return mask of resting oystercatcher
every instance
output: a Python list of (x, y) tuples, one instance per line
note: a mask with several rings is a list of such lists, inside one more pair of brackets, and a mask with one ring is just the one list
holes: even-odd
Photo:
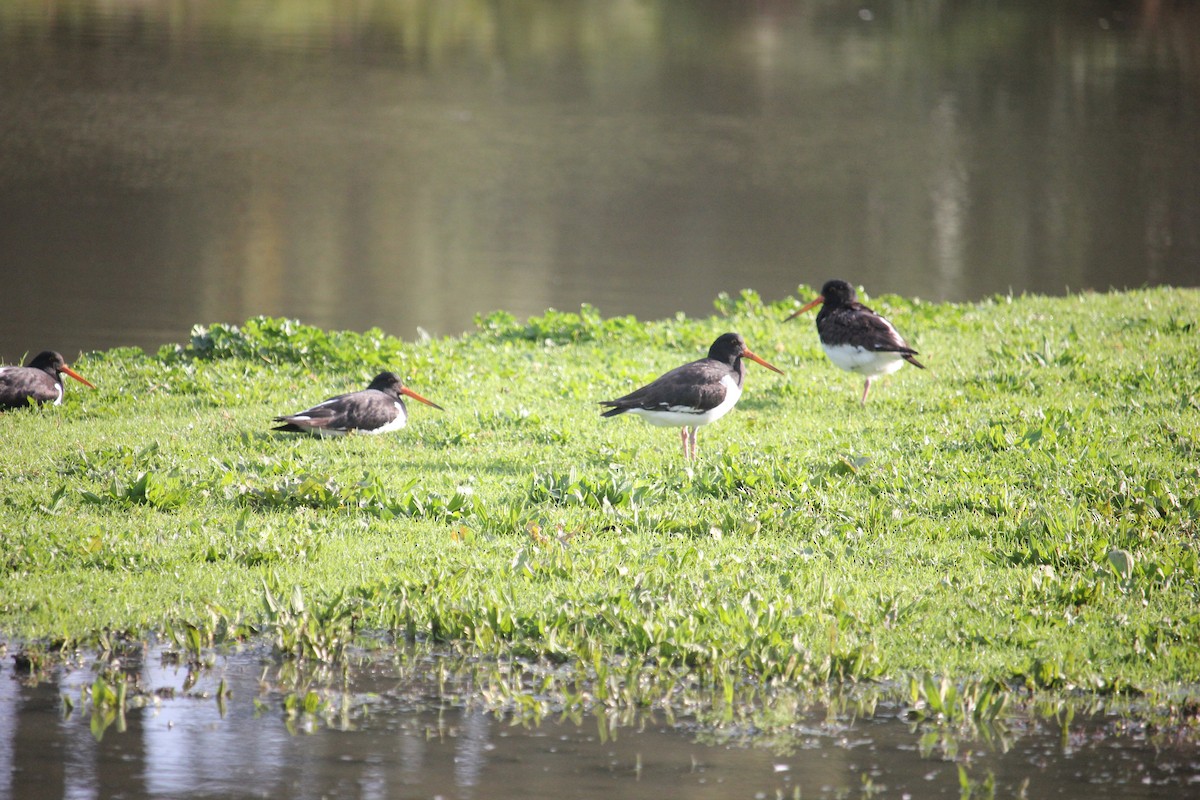
[(275, 417), (273, 421), (285, 423), (272, 429), (277, 431), (306, 432), (318, 435), (343, 435), (355, 431), (367, 434), (380, 434), (398, 430), (406, 425), (407, 413), (402, 394), (443, 411), (444, 409), (403, 385), (399, 377), (393, 372), (385, 371), (376, 376), (365, 390), (335, 396), (297, 414)]
[(97, 388), (69, 367), (61, 354), (53, 351), (43, 351), (30, 359), (24, 367), (14, 366), (0, 367), (0, 410), (24, 407), (35, 401), (39, 405), (50, 402), (54, 405), (61, 405), (64, 391), (61, 375), (65, 374), (91, 388)]
[(816, 324), (823, 349), (831, 361), (841, 369), (865, 375), (865, 384), (860, 403), (865, 404), (872, 379), (896, 371), (906, 362), (922, 369), (926, 368), (914, 357), (920, 353), (910, 347), (887, 319), (857, 301), (856, 291), (847, 281), (835, 279), (826, 282), (817, 298), (813, 300), (788, 317), (787, 321), (821, 303), (822, 307), (816, 318)]
[(742, 336), (736, 333), (726, 333), (716, 339), (710, 348), (707, 357), (679, 367), (664, 374), (649, 384), (615, 400), (603, 401), (599, 404), (610, 408), (601, 415), (607, 418), (629, 412), (640, 416), (651, 424), (658, 426), (680, 426), (685, 459), (697, 457), (697, 429), (718, 419), (733, 408), (741, 396), (745, 370), (742, 358), (748, 358), (778, 373), (783, 372), (749, 350)]

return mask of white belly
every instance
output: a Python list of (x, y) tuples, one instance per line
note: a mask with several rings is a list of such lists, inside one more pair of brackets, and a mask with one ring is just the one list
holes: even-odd
[(721, 379), (726, 391), (724, 399), (719, 405), (702, 413), (691, 411), (684, 407), (658, 410), (632, 409), (628, 412), (640, 416), (650, 424), (667, 427), (696, 427), (708, 424), (719, 419), (731, 410), (740, 398), (742, 389), (730, 375)]
[(863, 375), (870, 378), (895, 372), (905, 363), (902, 355), (894, 352), (885, 352), (871, 351), (856, 345), (823, 345), (823, 349), (831, 361), (841, 369)]
[(362, 432), (372, 434), (383, 434), (399, 430), (405, 427), (407, 419), (405, 409), (398, 403), (395, 404), (397, 415), (392, 421), (374, 430)]

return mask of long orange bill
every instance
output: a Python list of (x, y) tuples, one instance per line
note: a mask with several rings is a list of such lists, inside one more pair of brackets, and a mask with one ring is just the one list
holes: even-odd
[(61, 371), (77, 381), (82, 383), (90, 388), (95, 389), (95, 385), (84, 378), (66, 365), (62, 365)]
[(744, 349), (742, 356), (746, 357), (763, 366), (780, 374), (784, 374), (781, 370), (776, 367), (752, 352), (748, 349)]
[(418, 401), (438, 409), (445, 411), (442, 407), (423, 397), (405, 386), (400, 389), (401, 393)]
[(822, 295), (818, 295), (817, 298), (802, 307), (784, 320), (786, 322), (803, 313), (824, 302), (825, 299)]

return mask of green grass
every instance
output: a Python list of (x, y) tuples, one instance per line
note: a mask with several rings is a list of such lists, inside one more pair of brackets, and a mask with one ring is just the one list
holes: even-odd
[[(890, 296), (870, 299), (918, 347), (929, 370), (906, 369), (876, 384), (866, 408), (857, 404), (862, 381), (833, 367), (820, 352), (811, 317), (782, 324), (796, 300), (764, 304), (751, 292), (718, 300), (714, 317), (650, 322), (553, 311), (524, 323), (501, 311), (479, 319), (477, 333), (410, 344), (379, 333), (329, 333), (280, 319), (198, 329), (191, 342), (150, 356), (131, 349), (85, 355), (73, 365), (100, 388), (69, 387), (64, 407), (0, 414), (0, 632), (26, 643), (91, 643), (104, 636), (161, 633), (192, 650), (251, 633), (272, 636), (281, 652), (336, 661), (356, 632), (378, 631), (574, 667), (593, 701), (659, 703), (683, 682), (732, 693), (871, 679), (912, 687), (914, 703), (952, 716), (970, 696), (970, 713), (994, 713), (993, 687), (1105, 693), (1193, 691), (1200, 675), (1200, 291), (1158, 289), (1061, 298), (1001, 297), (975, 304), (927, 304)], [(726, 330), (736, 330), (785, 377), (748, 364), (747, 390), (735, 412), (700, 432), (700, 461), (685, 465), (676, 433), (627, 418), (601, 420), (597, 404), (695, 357)], [(409, 427), (396, 435), (325, 440), (270, 433), (270, 417), (363, 385), (385, 365), (447, 412), (411, 403)], [(520, 687), (496, 685), (490, 691), (515, 699)]]

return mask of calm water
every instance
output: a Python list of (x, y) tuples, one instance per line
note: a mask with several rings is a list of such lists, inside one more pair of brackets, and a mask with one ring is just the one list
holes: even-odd
[(479, 312), (503, 308), (521, 315), (591, 303), (608, 315), (707, 314), (717, 293), (753, 288), (772, 301), (836, 275), (861, 283), (872, 293), (894, 292), (934, 299), (976, 299), (993, 293), (1200, 283), (1200, 4), (1165, 0), (797, 2), (497, 2), (438, 0), (393, 3), (128, 2), (8, 0), (0, 5), (0, 359), (50, 347), (66, 352), (184, 341), (191, 324), (286, 314), (320, 326), (361, 330), (375, 325), (403, 338), (462, 332)]
[[(611, 731), (591, 717), (577, 723), (552, 721), (533, 728), (437, 697), (437, 659), (424, 659), (417, 671), (408, 662), (400, 678), (393, 662), (376, 662), (351, 670), (349, 691), (324, 695), (339, 713), (287, 723), (281, 706), (285, 669), (250, 652), (216, 659), (212, 669), (194, 675), (150, 649), (143, 658), (127, 655), (122, 666), (155, 701), (98, 732), (82, 690), (96, 679), (87, 662), (56, 669), (36, 686), (18, 679), (10, 660), (0, 671), (0, 797), (21, 799), (139, 797), (442, 798), (744, 798), (748, 799), (866, 797), (868, 785), (884, 798), (960, 798), (958, 763), (966, 764), (972, 781), (994, 776), (997, 797), (1064, 798), (1176, 798), (1200, 796), (1200, 753), (1193, 747), (1150, 742), (1136, 731), (1116, 736), (1102, 718), (1071, 722), (1066, 733), (1054, 722), (1016, 722), (1005, 741), (959, 743), (956, 761), (937, 749), (922, 753), (921, 733), (886, 709), (859, 721), (833, 717), (818, 709), (802, 715), (771, 746), (680, 722), (652, 721)], [(222, 682), (232, 694), (222, 710), (214, 699)], [(471, 689), (449, 682), (455, 693)], [(64, 696), (76, 705), (65, 712)]]

